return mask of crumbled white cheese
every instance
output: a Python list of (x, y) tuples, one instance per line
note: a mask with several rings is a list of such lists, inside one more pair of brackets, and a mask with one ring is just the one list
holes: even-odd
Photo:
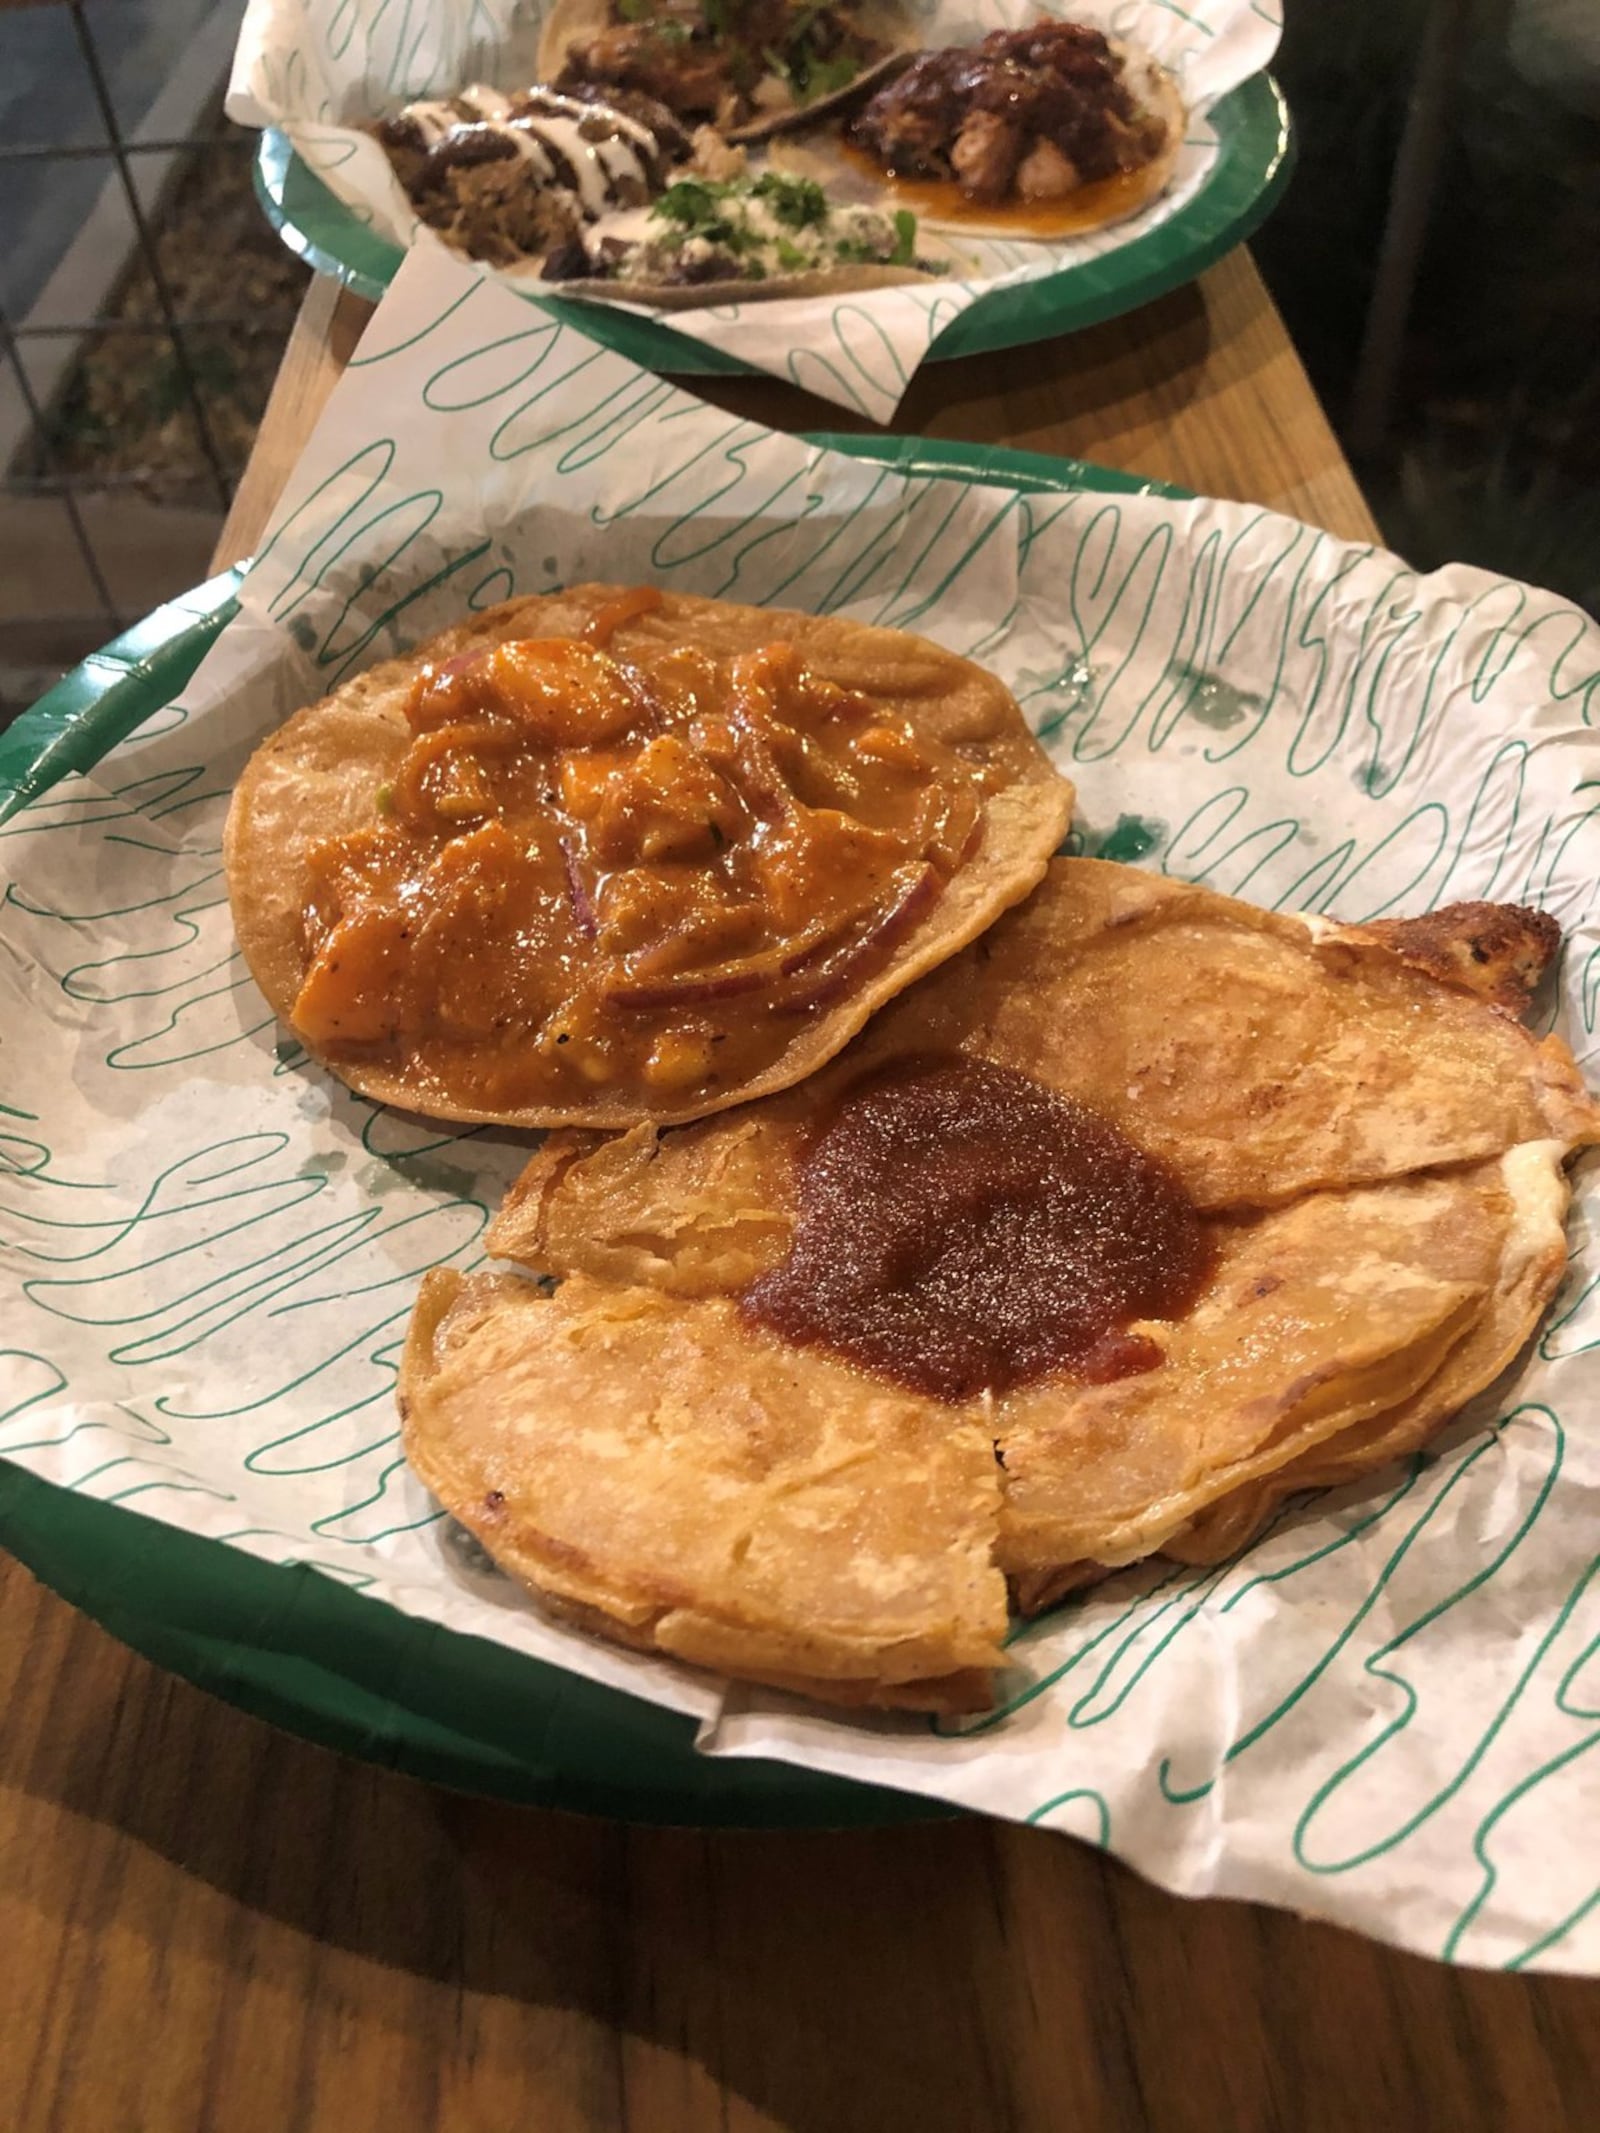
[(589, 238), (591, 252), (600, 259), (605, 240), (620, 240), (629, 247), (615, 271), (621, 279), (641, 282), (684, 279), (686, 270), (702, 269), (695, 279), (774, 279), (819, 268), (893, 259), (901, 237), (892, 217), (870, 207), (829, 203), (823, 217), (797, 226), (783, 217), (781, 200), (734, 185), (716, 187), (715, 221), (730, 233), (723, 237), (686, 228), (658, 202), (649, 209), (605, 217)]

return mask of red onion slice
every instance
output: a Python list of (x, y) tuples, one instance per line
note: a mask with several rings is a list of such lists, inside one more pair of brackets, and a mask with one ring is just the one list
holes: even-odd
[(575, 925), (584, 938), (593, 939), (597, 936), (598, 922), (595, 907), (582, 877), (577, 854), (571, 839), (562, 838), (560, 844), (568, 890), (569, 901)]
[[(792, 1015), (835, 999), (886, 959), (893, 946), (919, 923), (941, 894), (943, 882), (936, 868), (926, 863), (919, 865), (884, 915), (809, 986), (773, 1003), (775, 1011)], [(817, 956), (839, 945), (836, 931), (783, 953), (657, 983), (623, 984), (608, 991), (608, 1002), (624, 1009), (655, 1010), (708, 1004), (754, 992), (811, 964)]]
[(769, 982), (770, 972), (766, 970), (736, 969), (696, 976), (691, 974), (676, 982), (663, 982), (655, 985), (619, 986), (609, 991), (606, 997), (611, 1004), (630, 1010), (658, 1010), (716, 1002), (760, 989)]
[(890, 908), (831, 968), (823, 971), (809, 988), (798, 990), (774, 1005), (777, 1012), (796, 1015), (835, 1000), (884, 963), (896, 944), (917, 926), (936, 902), (944, 885), (938, 870), (930, 864), (921, 865)]
[(736, 996), (794, 974), (839, 945), (862, 915), (859, 911), (829, 928), (816, 927), (800, 937), (788, 951), (772, 950), (731, 963), (662, 979), (627, 984), (608, 996), (618, 1005), (659, 1007)]

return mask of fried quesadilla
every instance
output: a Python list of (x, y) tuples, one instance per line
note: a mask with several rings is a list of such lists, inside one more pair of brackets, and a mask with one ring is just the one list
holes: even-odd
[(1006, 1625), (1005, 1583), (990, 1557), (1000, 1478), (986, 1440), (951, 1426), (941, 1403), (865, 1386), (844, 1363), (749, 1333), (726, 1298), (687, 1304), (653, 1292), (573, 1279), (548, 1298), (514, 1276), (427, 1276), (399, 1382), (408, 1456), (424, 1480), (501, 1562), (543, 1594), (629, 1644), (841, 1701), (907, 1701), (949, 1710), (981, 1707)]
[(1035, 885), (1068, 823), (1073, 789), (1051, 768), (1006, 689), (971, 663), (903, 632), (638, 588), (591, 585), (504, 604), (361, 676), (294, 716), (253, 755), (235, 788), (224, 844), (239, 944), (267, 1000), (313, 1054), (363, 1094), (438, 1118), (526, 1125), (686, 1120), (796, 1081), (832, 1057), (888, 997), (962, 947)]
[[(1283, 1493), (1353, 1478), (1420, 1444), (1503, 1369), (1538, 1323), (1564, 1268), (1565, 1159), (1600, 1136), (1600, 1115), (1559, 1039), (1536, 1040), (1491, 996), (1526, 995), (1554, 942), (1542, 916), (1479, 906), (1386, 930), (1303, 923), (1124, 867), (1060, 860), (1032, 899), (879, 1014), (849, 1049), (801, 1086), (679, 1131), (551, 1135), (489, 1233), (491, 1250), (561, 1284), (550, 1297), (514, 1277), (435, 1297), (421, 1313), (403, 1384), (407, 1453), (447, 1506), (535, 1590), (582, 1603), (589, 1626), (811, 1694), (951, 1710), (980, 1696), (994, 1598), (960, 1608), (899, 1525), (884, 1449), (941, 1417), (952, 1463), (929, 1483), (925, 1555), (960, 1567), (968, 1599), (986, 1590), (971, 1566), (993, 1562), (1023, 1611), (1154, 1551), (1207, 1561), (1244, 1544)], [(579, 1471), (626, 1492), (631, 1462), (659, 1439), (666, 1412), (676, 1452), (651, 1472), (649, 1560), (618, 1510), (591, 1517)], [(782, 1443), (791, 1386), (799, 1415), (825, 1397), (828, 1440), (735, 1472), (724, 1433), (755, 1403), (762, 1444)], [(829, 1562), (857, 1531), (872, 1608), (855, 1588), (833, 1596)], [(441, 1326), (471, 1333), (471, 1361), (450, 1374)], [(993, 1465), (991, 1497), (959, 1461), (975, 1443)], [(671, 1624), (705, 1617), (719, 1626), (693, 1653)], [(869, 1619), (894, 1596), (905, 1604), (875, 1651)]]

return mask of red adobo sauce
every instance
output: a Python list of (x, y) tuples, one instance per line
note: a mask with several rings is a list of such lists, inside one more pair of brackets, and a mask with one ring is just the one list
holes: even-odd
[(793, 1342), (825, 1347), (916, 1390), (952, 1402), (1010, 1389), (1060, 1371), (1098, 1383), (1156, 1366), (1162, 1350), (1130, 1325), (1180, 1316), (1192, 1306), (1213, 1264), (1209, 1234), (1174, 1174), (1099, 1115), (1015, 1071), (978, 1058), (956, 1055), (902, 1060), (852, 1087), (799, 1161), (799, 1219), (788, 1259), (745, 1292), (746, 1313)]

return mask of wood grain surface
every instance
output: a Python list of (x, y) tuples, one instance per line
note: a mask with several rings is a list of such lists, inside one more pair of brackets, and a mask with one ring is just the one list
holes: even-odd
[(1600, 1985), (1456, 1972), (1252, 1906), (1175, 1901), (1070, 1840), (976, 1821), (850, 1834), (707, 1834), (631, 1828), (450, 1797), (294, 1741), (154, 1671), (8, 1566), (0, 1590), (0, 1911), (0, 2063), (11, 2133), (781, 2133), (1388, 2133), (1587, 2133), (1600, 2124)]
[[(290, 1739), (155, 1671), (5, 1563), (0, 1575), (0, 2124), (16, 2133), (867, 2133), (1388, 2133), (1600, 2133), (1600, 1983), (1451, 1971), (1291, 1917), (1233, 1903), (1180, 1903), (1070, 1840), (974, 1820), (851, 1834), (714, 1834), (634, 1828), (453, 1798)], [(1072, 340), (936, 371), (916, 384), (902, 426), (1096, 458), (1195, 488), (1274, 504), (1360, 538), (1371, 522), (1253, 268), (1240, 253), (1191, 291)], [(218, 562), (246, 554), (364, 322), (365, 308), (321, 285), (309, 297)], [(717, 389), (718, 400), (764, 419), (842, 427), (838, 414), (759, 384)]]

